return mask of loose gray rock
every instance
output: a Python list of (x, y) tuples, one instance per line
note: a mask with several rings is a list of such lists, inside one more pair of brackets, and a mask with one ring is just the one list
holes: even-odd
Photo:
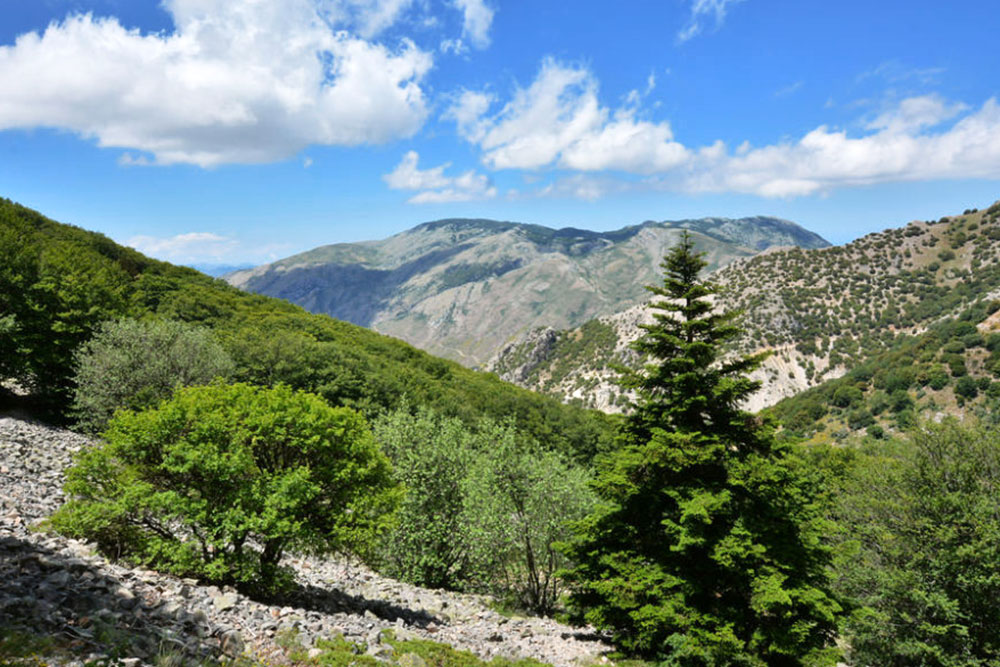
[[(590, 630), (578, 630), (547, 619), (535, 619), (518, 626), (491, 610), (488, 597), (422, 588), (388, 579), (348, 559), (292, 557), (283, 562), (294, 570), (299, 588), (278, 604), (267, 604), (244, 597), (233, 591), (110, 562), (98, 555), (94, 545), (30, 530), (62, 505), (63, 474), (75, 453), (94, 444), (88, 437), (29, 421), (0, 416), (0, 624), (74, 639), (94, 656), (118, 655), (128, 667), (152, 664), (175, 667), (242, 655), (278, 655), (274, 639), (284, 631), (294, 631), (305, 649), (316, 655), (315, 640), (336, 635), (368, 647), (372, 654), (386, 659), (392, 653), (385, 634), (390, 629), (397, 640), (430, 639), (485, 657), (532, 658), (560, 667), (599, 662), (610, 647)], [(405, 667), (427, 667), (418, 655), (406, 653), (395, 658)]]

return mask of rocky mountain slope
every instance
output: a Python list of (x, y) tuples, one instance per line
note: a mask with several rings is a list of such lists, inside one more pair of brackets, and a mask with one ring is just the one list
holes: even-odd
[(591, 632), (539, 618), (507, 618), (492, 610), (488, 598), (426, 589), (389, 580), (352, 561), (295, 557), (290, 564), (296, 571), (297, 588), (283, 600), (262, 603), (229, 590), (106, 561), (90, 545), (36, 530), (39, 523), (61, 504), (63, 473), (74, 452), (88, 445), (88, 440), (70, 432), (11, 417), (0, 417), (0, 663), (23, 657), (25, 664), (156, 664), (161, 665), (202, 664), (248, 656), (254, 664), (288, 664), (289, 644), (312, 659), (323, 653), (322, 640), (340, 636), (384, 663), (415, 666), (427, 664), (417, 655), (407, 653), (408, 640), (431, 640), (471, 652), (485, 660), (499, 656), (511, 659), (531, 658), (558, 666), (598, 662), (609, 647)]
[(790, 222), (772, 218), (757, 217), (736, 220), (715, 218), (665, 222), (650, 222), (603, 233), (568, 228), (556, 230), (540, 226), (487, 220), (444, 220), (426, 223), (384, 240), (325, 246), (267, 265), (230, 274), (226, 280), (243, 290), (283, 298), (303, 307), (395, 336), (433, 353), (475, 367), (488, 360), (506, 341), (541, 326), (563, 328), (576, 326), (598, 316), (610, 314), (644, 300), (643, 286), (656, 278), (664, 250), (674, 244), (683, 230), (690, 230), (713, 269), (775, 246), (828, 247), (824, 239)]
[[(975, 303), (1000, 296), (1000, 206), (1000, 202), (984, 211), (971, 210), (935, 221), (912, 222), (904, 227), (871, 234), (843, 246), (813, 249), (773, 248), (752, 257), (737, 260), (710, 275), (723, 288), (717, 300), (720, 308), (744, 310), (738, 347), (741, 352), (768, 350), (775, 352), (756, 375), (765, 385), (748, 407), (760, 409), (831, 378), (835, 378), (886, 348), (900, 336), (921, 333), (934, 323), (960, 313)], [(486, 365), (505, 379), (542, 392), (612, 412), (619, 410), (625, 401), (614, 382), (613, 363), (639, 364), (628, 343), (642, 333), (638, 326), (650, 313), (641, 305), (565, 330), (538, 330), (507, 346)]]

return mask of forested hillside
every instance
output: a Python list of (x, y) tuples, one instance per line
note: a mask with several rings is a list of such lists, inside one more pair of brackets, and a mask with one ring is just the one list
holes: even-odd
[[(775, 353), (756, 376), (765, 386), (750, 405), (761, 408), (847, 372), (891, 347), (902, 335), (918, 335), (941, 320), (958, 317), (975, 304), (1000, 295), (1000, 203), (985, 210), (967, 210), (962, 214), (871, 234), (846, 245), (820, 249), (780, 248), (735, 262), (713, 273), (710, 278), (722, 287), (716, 306), (745, 312), (737, 348), (744, 352), (769, 350)], [(511, 381), (566, 399), (609, 410), (617, 410), (625, 400), (613, 383), (612, 363), (638, 364), (627, 343), (638, 336), (646, 309), (637, 307), (570, 330), (536, 332), (505, 349), (487, 366)]]
[(32, 394), (32, 403), (65, 418), (73, 386), (74, 354), (104, 320), (127, 317), (177, 320), (209, 328), (235, 362), (235, 379), (262, 385), (281, 383), (315, 392), (333, 404), (355, 407), (369, 416), (408, 401), (472, 423), (483, 417), (516, 417), (519, 426), (549, 446), (586, 457), (608, 444), (610, 429), (607, 417), (564, 405), (419, 350), (403, 342), (323, 315), (314, 315), (281, 299), (249, 294), (192, 270), (152, 260), (99, 234), (49, 220), (40, 213), (3, 199), (0, 203), (0, 378), (14, 381)]

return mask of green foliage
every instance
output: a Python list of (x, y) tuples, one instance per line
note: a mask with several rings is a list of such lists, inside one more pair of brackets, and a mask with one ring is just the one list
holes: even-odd
[(66, 226), (52, 227), (40, 214), (0, 199), (0, 321), (0, 379), (13, 378), (34, 393), (45, 408), (57, 409), (67, 403), (72, 383), (73, 353), (101, 321), (122, 315), (127, 309), (126, 290), (129, 279), (127, 260), (130, 251), (124, 251), (121, 256), (108, 251), (109, 240), (95, 233), (85, 240), (81, 231)]
[(833, 393), (832, 402), (836, 407), (847, 408), (859, 404), (863, 399), (863, 392), (855, 386), (844, 385), (840, 387)]
[(841, 554), (838, 565), (838, 588), (853, 601), (856, 609), (844, 626), (853, 664), (913, 666), (983, 667), (1000, 663), (1000, 543), (1000, 435), (994, 430), (961, 426), (953, 421), (938, 425), (924, 424), (905, 441), (879, 444), (857, 453), (842, 475), (836, 491), (838, 522), (843, 526)]
[(234, 378), (269, 387), (279, 382), (323, 396), (330, 404), (350, 406), (370, 417), (399, 405), (402, 396), (471, 425), (485, 415), (499, 420), (514, 415), (520, 427), (541, 442), (586, 461), (611, 441), (613, 419), (595, 411), (586, 411), (538, 395), (420, 351), (400, 341), (329, 317), (311, 314), (284, 301), (245, 293), (193, 270), (151, 260), (100, 235), (51, 221), (34, 211), (0, 199), (0, 379), (16, 379), (61, 416), (70, 408), (75, 353), (102, 322), (125, 317), (177, 320), (208, 328), (235, 361)]
[(281, 386), (264, 390), (243, 384), (184, 388), (156, 408), (142, 412), (120, 411), (111, 421), (103, 443), (83, 452), (67, 474), (66, 492), (70, 499), (51, 520), (54, 527), (65, 534), (97, 541), (106, 554), (121, 555), (167, 571), (267, 592), (283, 582), (279, 562), (287, 549), (321, 552), (347, 548), (363, 554), (386, 523), (386, 516), (398, 496), (388, 461), (376, 445), (363, 418), (347, 408), (332, 408), (317, 397)]
[(432, 588), (460, 588), (471, 576), (469, 545), (465, 535), (465, 481), (475, 453), (474, 434), (457, 419), (439, 417), (425, 408), (413, 414), (405, 407), (379, 418), (374, 424), (375, 437), (392, 461), (397, 480), (406, 487), (406, 493), (397, 511), (393, 530), (385, 535), (381, 549), (380, 569), (389, 576)]
[(714, 288), (697, 280), (704, 261), (693, 252), (689, 237), (665, 256), (663, 286), (649, 289), (664, 300), (654, 302), (655, 319), (635, 348), (652, 359), (644, 373), (625, 376), (626, 386), (636, 389), (640, 399), (622, 431), (619, 450), (601, 460), (595, 486), (600, 506), (578, 526), (567, 553), (578, 564), (566, 574), (575, 587), (572, 601), (596, 627), (611, 629), (617, 644), (627, 652), (677, 665), (793, 665), (831, 663), (836, 656), (831, 646), (840, 607), (830, 592), (827, 570), (831, 557), (821, 541), (825, 528), (812, 479), (796, 466), (787, 447), (777, 442), (768, 427), (735, 406), (758, 387), (746, 374), (760, 364), (760, 357), (723, 357), (722, 345), (736, 334), (732, 313), (714, 314), (707, 298)]
[(978, 395), (979, 391), (977, 382), (972, 378), (966, 375), (959, 378), (955, 384), (955, 394), (967, 399), (973, 399)]
[(557, 453), (545, 450), (532, 440), (523, 436), (509, 423), (485, 423), (479, 433), (480, 445), (466, 481), (465, 517), (475, 578), (485, 590), (519, 607), (541, 613), (551, 613), (562, 590), (562, 583), (556, 574), (570, 563), (557, 549), (556, 544), (570, 538), (569, 522), (583, 518), (593, 507), (593, 497), (588, 488), (589, 474)]
[(407, 490), (398, 512), (394, 529), (385, 536), (380, 551), (381, 569), (389, 575), (423, 585), (491, 593), (516, 606), (540, 612), (551, 612), (561, 589), (555, 572), (566, 564), (565, 559), (553, 546), (568, 536), (567, 522), (583, 517), (591, 503), (587, 474), (558, 454), (544, 449), (508, 422), (482, 421), (475, 430), (467, 428), (458, 419), (442, 417), (424, 409), (412, 414), (405, 408), (377, 419), (374, 432), (392, 459), (397, 478)]
[(402, 657), (409, 654), (422, 659), (424, 663), (430, 667), (545, 667), (545, 663), (529, 658), (524, 658), (513, 660), (499, 656), (486, 661), (467, 651), (462, 651), (445, 644), (424, 640), (399, 640), (389, 639), (388, 643), (393, 646), (395, 655)]
[(102, 323), (93, 338), (77, 349), (74, 400), (74, 413), (83, 429), (93, 432), (102, 431), (117, 409), (141, 410), (155, 405), (170, 396), (176, 386), (206, 385), (216, 378), (226, 379), (232, 373), (233, 362), (208, 330), (184, 323), (166, 320), (120, 320)]

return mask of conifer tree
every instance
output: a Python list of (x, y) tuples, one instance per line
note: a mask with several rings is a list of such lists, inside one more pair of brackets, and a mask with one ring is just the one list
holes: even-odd
[(663, 285), (647, 288), (656, 295), (654, 320), (633, 347), (650, 360), (641, 371), (624, 374), (622, 384), (638, 396), (619, 436), (618, 449), (600, 462), (595, 488), (602, 504), (580, 524), (566, 550), (577, 565), (565, 575), (575, 588), (571, 601), (596, 627), (610, 629), (618, 646), (626, 653), (675, 665), (810, 665), (831, 663), (837, 653), (831, 647), (840, 608), (830, 591), (828, 569), (831, 554), (821, 541), (825, 526), (811, 481), (795, 465), (786, 446), (778, 442), (767, 424), (739, 407), (760, 385), (747, 377), (764, 357), (728, 355), (723, 346), (736, 335), (735, 313), (714, 313), (709, 298), (717, 289), (698, 278), (706, 263), (687, 233), (663, 260)]

